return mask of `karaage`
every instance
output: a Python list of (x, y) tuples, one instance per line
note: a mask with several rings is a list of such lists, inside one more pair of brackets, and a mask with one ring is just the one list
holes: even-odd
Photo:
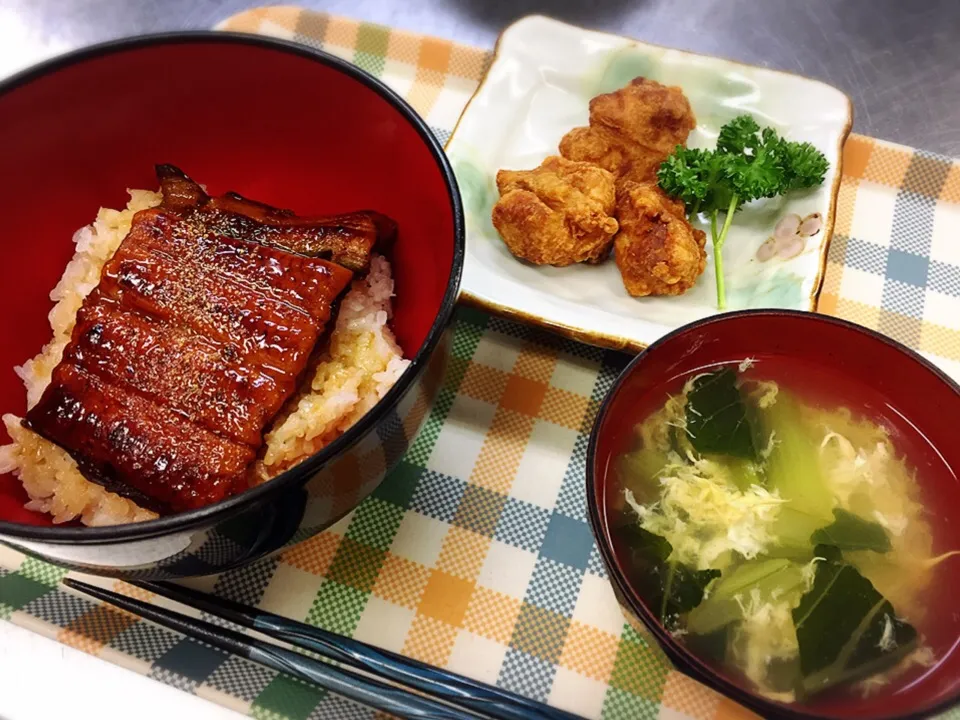
[(630, 180), (638, 182), (655, 182), (657, 171), (665, 156), (650, 150), (627, 139), (623, 134), (602, 126), (586, 126), (575, 128), (567, 133), (561, 140), (559, 148), (562, 156), (570, 160), (593, 163), (612, 173), (617, 179)]
[(576, 128), (566, 134), (560, 144), (561, 155), (570, 160), (596, 163), (621, 179), (639, 182), (654, 182), (660, 164), (674, 149), (676, 145), (685, 143), (689, 134), (697, 125), (689, 102), (679, 87), (669, 87), (638, 76), (625, 87), (613, 92), (596, 96), (590, 102), (589, 126)]
[(564, 266), (580, 262), (597, 263), (606, 258), (618, 227), (617, 220), (613, 217), (615, 202), (615, 182), (612, 174), (590, 163), (571, 161), (558, 156), (550, 156), (536, 169), (524, 171), (499, 170), (497, 180), (500, 198), (492, 210), (492, 222), (512, 254), (535, 264)]
[(614, 241), (615, 261), (620, 271), (624, 285), (630, 295), (637, 297), (652, 295), (679, 295), (691, 288), (706, 267), (705, 232), (692, 228), (685, 216), (683, 203), (667, 196), (655, 185), (626, 181), (618, 184), (616, 208), (620, 229)]

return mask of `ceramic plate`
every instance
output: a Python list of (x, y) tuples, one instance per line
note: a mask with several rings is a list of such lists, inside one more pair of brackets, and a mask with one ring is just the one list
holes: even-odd
[[(612, 259), (598, 266), (538, 267), (517, 260), (510, 254), (491, 223), (491, 210), (498, 197), (495, 178), (498, 168), (530, 169), (556, 151), (561, 138), (570, 128), (588, 124), (588, 101), (595, 95), (620, 88), (639, 75), (682, 88), (690, 101), (699, 124), (687, 143), (695, 147), (713, 147), (720, 126), (745, 111), (791, 140), (810, 141), (825, 154), (831, 165), (822, 187), (747, 206), (737, 215), (724, 248), (728, 309), (764, 308), (815, 309), (832, 228), (840, 174), (840, 152), (852, 122), (851, 101), (840, 91), (823, 83), (790, 74), (664, 48), (571, 26), (545, 17), (531, 16), (514, 23), (500, 36), (493, 64), (467, 107), (447, 145), (464, 200), (467, 226), (467, 255), (462, 286), (462, 299), (484, 309), (542, 325), (583, 341), (607, 347), (640, 349), (681, 325), (717, 313), (712, 249), (708, 247), (708, 266), (692, 290), (679, 297), (630, 298)], [(790, 260), (756, 261), (755, 253), (785, 213), (822, 213), (825, 229), (809, 240), (803, 253)]]

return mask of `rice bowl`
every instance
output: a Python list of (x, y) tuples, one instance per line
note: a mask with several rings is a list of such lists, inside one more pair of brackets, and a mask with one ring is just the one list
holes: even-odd
[[(12, 371), (50, 342), (50, 293), (78, 248), (69, 240), (76, 229), (89, 223), (98, 207), (123, 208), (127, 201), (123, 187), (154, 188), (150, 170), (158, 160), (176, 160), (216, 189), (230, 188), (273, 205), (317, 214), (373, 206), (402, 230), (387, 254), (396, 291), (390, 327), (410, 364), (376, 405), (313, 455), (279, 472), (272, 479), (202, 507), (166, 513), (154, 520), (88, 527), (80, 519), (54, 524), (51, 515), (23, 508), (31, 500), (15, 473), (0, 474), (0, 543), (77, 571), (141, 580), (200, 576), (232, 569), (312, 537), (343, 517), (379, 486), (410, 448), (437, 402), (451, 349), (449, 332), (459, 291), (465, 252), (463, 209), (452, 168), (432, 130), (398, 94), (347, 61), (295, 43), (256, 35), (217, 32), (179, 32), (113, 41), (54, 58), (0, 82), (0, 135), (15, 139), (0, 156), (0, 194), (10, 212), (0, 215), (0, 278), (16, 310), (2, 315), (5, 341), (0, 348), (0, 413), (26, 414), (24, 382)], [(200, 65), (215, 82), (183, 83)], [(257, 98), (237, 112), (237, 99), (249, 97), (249, 87), (257, 87)], [(331, 112), (331, 101), (349, 112)]]
[[(269, 480), (332, 442), (382, 399), (408, 365), (389, 325), (394, 285), (389, 262), (383, 256), (374, 255), (368, 274), (355, 278), (343, 300), (327, 345), (313, 362), (297, 394), (289, 400), (265, 436), (264, 451), (249, 472), (250, 486)], [(7, 413), (2, 419), (13, 442), (0, 448), (0, 474), (13, 473), (20, 479), (30, 499), (27, 509), (50, 514), (56, 524), (78, 520), (85, 526), (105, 526), (155, 519), (158, 514), (87, 479), (68, 452), (23, 426), (19, 417)], [(74, 233), (75, 253), (50, 297), (55, 304), (48, 317), (54, 336), (38, 355), (15, 369), (27, 389), (27, 408), (34, 407), (51, 381), (51, 373), (62, 358), (84, 298), (97, 286), (102, 270), (129, 232), (135, 212), (158, 206), (163, 198), (158, 192), (131, 189), (129, 202), (123, 210), (101, 209), (94, 223)]]

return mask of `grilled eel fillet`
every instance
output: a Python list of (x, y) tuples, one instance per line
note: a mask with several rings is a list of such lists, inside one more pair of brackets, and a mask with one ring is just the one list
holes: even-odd
[(178, 512), (205, 506), (246, 488), (247, 469), (262, 445), (264, 430), (294, 391), (318, 340), (323, 336), (337, 301), (357, 272), (367, 269), (373, 247), (392, 238), (396, 228), (387, 217), (369, 212), (326, 218), (305, 218), (230, 194), (212, 199), (195, 183), (170, 165), (157, 167), (164, 199), (161, 206), (136, 213), (129, 233), (103, 269), (98, 286), (83, 300), (70, 341), (39, 403), (27, 413), (24, 425), (67, 450), (86, 477), (159, 513)]
[(383, 247), (394, 240), (397, 226), (390, 218), (377, 212), (366, 210), (340, 215), (316, 217), (298, 217), (293, 212), (250, 200), (234, 192), (215, 197), (208, 196), (201, 186), (173, 165), (160, 165), (156, 168), (165, 207), (177, 210), (212, 232), (229, 237), (249, 239), (261, 244), (331, 261), (356, 272), (366, 272), (374, 247)]

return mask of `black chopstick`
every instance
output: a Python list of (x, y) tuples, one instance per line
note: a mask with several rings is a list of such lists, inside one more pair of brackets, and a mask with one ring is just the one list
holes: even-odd
[(82, 582), (66, 578), (63, 584), (215, 647), (301, 679), (311, 682), (346, 698), (396, 716), (426, 720), (477, 720), (478, 715), (408, 691), (308, 657), (299, 653), (239, 633)]
[[(397, 684), (389, 685), (254, 638), (74, 580), (66, 579), (64, 584), (235, 654), (316, 683), (346, 697), (382, 710), (407, 717), (428, 718), (474, 718), (478, 716), (510, 720), (574, 720), (578, 716), (471, 679), (364, 643), (270, 613), (173, 584), (143, 582), (138, 585), (159, 595), (316, 653), (329, 660), (361, 669), (372, 675)], [(444, 703), (408, 691), (405, 687), (436, 697)], [(392, 708), (383, 707), (388, 701)]]
[(371, 674), (411, 688), (489, 717), (505, 720), (575, 720), (578, 716), (449, 671), (340, 635), (268, 612), (170, 583), (139, 582), (139, 586), (164, 597), (314, 652), (328, 659), (363, 670)]

